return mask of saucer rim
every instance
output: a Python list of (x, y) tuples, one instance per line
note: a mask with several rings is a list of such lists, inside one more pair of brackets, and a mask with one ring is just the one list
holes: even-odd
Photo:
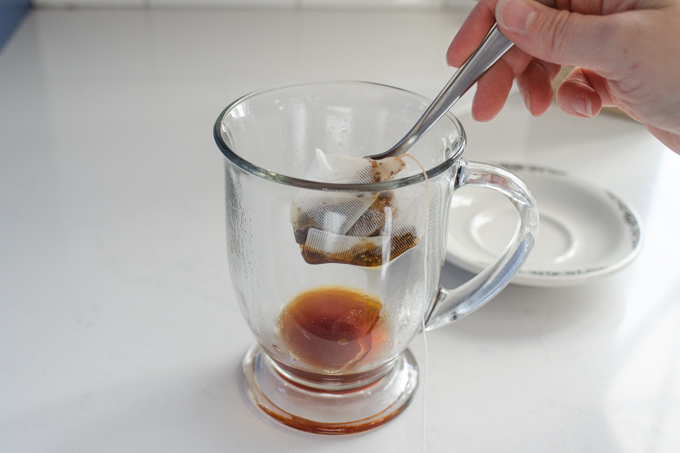
[[(625, 227), (632, 240), (630, 252), (623, 258), (609, 265), (590, 268), (585, 265), (575, 269), (569, 268), (562, 270), (542, 270), (538, 269), (524, 270), (521, 267), (509, 283), (515, 285), (535, 287), (563, 287), (580, 285), (614, 274), (629, 265), (639, 254), (644, 242), (644, 230), (638, 213), (627, 203), (611, 191), (591, 182), (575, 177), (564, 171), (533, 164), (500, 162), (495, 164), (515, 174), (522, 180), (522, 175), (517, 173), (525, 173), (540, 174), (560, 178), (572, 185), (586, 188), (590, 191), (599, 192), (607, 196), (612, 201), (612, 208), (617, 210), (619, 214), (618, 218)], [(490, 263), (479, 261), (471, 261), (457, 254), (448, 241), (448, 235), (453, 232), (450, 223), (447, 229), (446, 261), (468, 272), (478, 273), (487, 268)], [(540, 234), (540, 220), (539, 222), (539, 236)]]

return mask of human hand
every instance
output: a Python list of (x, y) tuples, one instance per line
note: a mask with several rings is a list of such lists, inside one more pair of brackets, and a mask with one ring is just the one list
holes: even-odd
[(448, 49), (447, 62), (458, 68), (477, 47), (496, 20), (503, 34), (515, 44), (478, 82), (472, 109), (473, 117), (480, 121), (489, 121), (501, 111), (515, 78), (528, 110), (535, 116), (545, 113), (553, 100), (552, 81), (558, 73), (561, 65), (575, 67), (557, 90), (557, 103), (564, 112), (577, 117), (593, 117), (605, 106), (616, 106), (645, 125), (650, 132), (668, 147), (680, 154), (680, 24), (680, 0), (561, 0), (549, 7), (532, 0), (480, 0), (468, 17)]

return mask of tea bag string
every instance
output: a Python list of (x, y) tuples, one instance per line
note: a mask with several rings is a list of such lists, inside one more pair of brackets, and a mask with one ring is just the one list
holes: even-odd
[[(428, 250), (429, 216), (429, 182), (427, 174), (424, 168), (417, 159), (406, 152), (402, 157), (408, 157), (414, 161), (420, 168), (423, 174), (425, 181), (426, 192), (425, 209), (425, 229), (423, 237), (424, 241), (424, 289), (425, 287), (423, 306), (427, 307), (428, 268), (427, 264)], [(425, 453), (426, 421), (426, 380), (428, 372), (428, 365), (429, 359), (426, 336), (425, 315), (424, 311), (421, 319), (425, 361), (423, 369), (422, 386), (422, 396), (423, 400), (422, 409), (422, 453)]]

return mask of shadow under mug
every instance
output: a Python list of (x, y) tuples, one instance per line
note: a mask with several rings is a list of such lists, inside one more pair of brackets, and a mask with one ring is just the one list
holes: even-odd
[[(444, 116), (403, 158), (410, 170), (405, 177), (366, 184), (324, 183), (304, 178), (319, 149), (327, 153), (362, 157), (389, 149), (413, 126), (430, 103), (426, 98), (397, 88), (364, 82), (341, 81), (287, 86), (255, 92), (232, 102), (219, 116), (214, 127), (214, 137), (225, 158), (227, 243), (230, 274), (240, 308), (257, 341), (243, 359), (244, 386), (249, 404), (263, 417), (305, 431), (328, 434), (344, 434), (368, 430), (386, 423), (405, 409), (417, 388), (418, 366), (407, 345), (418, 332), (442, 326), (474, 311), (505, 287), (531, 251), (539, 225), (536, 203), (525, 185), (513, 174), (493, 165), (466, 161), (461, 157), (467, 140), (461, 124), (451, 113)], [(442, 289), (438, 283), (445, 256), (449, 206), (454, 189), (467, 185), (486, 187), (503, 193), (516, 208), (519, 220), (513, 239), (496, 262), (457, 289)], [(357, 256), (376, 258), (368, 265), (355, 265), (329, 256), (310, 255), (306, 243), (308, 230), (296, 232), (291, 222), (295, 200), (306, 199), (331, 201), (364, 196), (373, 200), (386, 199), (394, 201), (377, 207), (386, 220), (381, 230), (370, 239), (379, 252)], [(404, 208), (405, 199), (421, 209), (406, 222), (413, 234), (409, 249), (395, 253), (395, 238), (388, 227), (415, 210)], [(332, 220), (337, 223), (337, 212), (332, 212)], [(339, 241), (348, 237), (336, 234)]]

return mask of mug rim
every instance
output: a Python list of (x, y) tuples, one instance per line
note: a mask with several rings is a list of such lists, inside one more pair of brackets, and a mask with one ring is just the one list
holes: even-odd
[[(240, 97), (228, 105), (218, 116), (213, 129), (213, 133), (217, 146), (229, 161), (246, 172), (270, 181), (301, 188), (307, 189), (329, 191), (362, 191), (369, 192), (390, 190), (423, 182), (426, 178), (422, 172), (405, 178), (380, 182), (347, 184), (339, 183), (327, 183), (288, 176), (270, 171), (250, 162), (239, 155), (227, 145), (222, 136), (222, 120), (237, 106), (248, 99), (262, 94), (289, 88), (309, 86), (336, 85), (346, 84), (351, 85), (371, 85), (384, 87), (411, 95), (419, 98), (429, 105), (431, 100), (419, 94), (400, 88), (385, 84), (363, 81), (341, 80), (334, 81), (295, 83), (257, 90)], [(435, 178), (453, 166), (462, 154), (466, 144), (466, 135), (461, 122), (448, 110), (445, 115), (457, 129), (460, 138), (457, 142), (457, 148), (453, 150), (450, 156), (437, 165), (429, 169), (425, 173), (427, 179)]]

